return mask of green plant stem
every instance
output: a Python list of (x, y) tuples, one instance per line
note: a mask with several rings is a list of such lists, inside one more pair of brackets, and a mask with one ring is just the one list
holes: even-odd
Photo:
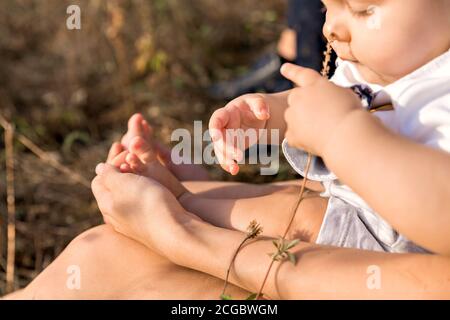
[(224, 295), (228, 284), (228, 281), (230, 273), (232, 266), (234, 263), (238, 253), (243, 246), (247, 240), (251, 239), (251, 237), (247, 235), (245, 238), (238, 247), (235, 252), (233, 256), (229, 266), (227, 270), (225, 282), (224, 287), (222, 293), (222, 295)]
[[(312, 160), (312, 154), (308, 153), (308, 159), (306, 168), (305, 173), (305, 177), (302, 182), (300, 193), (293, 210), (290, 221), (286, 229), (282, 238), (281, 239), (282, 243), (283, 243), (291, 227), (296, 215), (299, 206), (304, 197), (303, 197), (306, 186), (307, 178)], [(275, 255), (272, 259), (272, 260), (266, 273), (262, 284), (258, 292), (255, 300), (258, 300), (261, 295), (263, 290), (266, 283), (272, 267), (277, 257), (277, 255)]]

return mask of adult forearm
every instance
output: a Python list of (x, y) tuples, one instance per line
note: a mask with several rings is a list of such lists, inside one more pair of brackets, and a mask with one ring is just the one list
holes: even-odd
[[(429, 255), (399, 255), (330, 247), (324, 247), (306, 243), (301, 243), (292, 250), (299, 262), (295, 265), (287, 261), (274, 263), (263, 292), (266, 298), (277, 299), (356, 299), (373, 298), (377, 299), (400, 298), (450, 298), (450, 260), (444, 257)], [(227, 269), (238, 246), (245, 237), (244, 233), (217, 228), (200, 222), (195, 222), (189, 226), (189, 240), (184, 241), (185, 247), (179, 249), (187, 258), (178, 260), (183, 266), (209, 274), (221, 279), (225, 279)], [(271, 239), (253, 241), (244, 247), (237, 256), (230, 275), (230, 282), (251, 292), (258, 292), (271, 261), (267, 254), (275, 250)]]
[(450, 235), (448, 231), (450, 226), (450, 155), (446, 153), (416, 143), (398, 135), (385, 128), (379, 119), (365, 112), (356, 111), (339, 128), (327, 148), (324, 159), (329, 168), (346, 184), (362, 197), (371, 207), (388, 221), (399, 231), (411, 239), (435, 252), (450, 255)]
[[(186, 267), (206, 273), (221, 279), (225, 280), (227, 271), (238, 247), (244, 239), (246, 235), (241, 232), (224, 229), (201, 223), (193, 222), (189, 227), (189, 240), (183, 241), (186, 246), (183, 251), (190, 251), (189, 258), (180, 250), (180, 258), (176, 263)], [(237, 256), (230, 272), (229, 282), (234, 284), (251, 292), (258, 292), (270, 262), (267, 254), (275, 249), (270, 241), (266, 240), (258, 241), (251, 240), (248, 244), (244, 246)], [(266, 284), (264, 292), (265, 296), (274, 299), (282, 298), (278, 292), (278, 288), (281, 282), (280, 278), (286, 274), (277, 274), (278, 284), (274, 283), (276, 269), (274, 267)]]

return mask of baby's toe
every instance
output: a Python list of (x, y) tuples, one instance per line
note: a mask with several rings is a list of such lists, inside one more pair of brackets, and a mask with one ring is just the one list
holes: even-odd
[(142, 115), (138, 113), (139, 114), (135, 114), (129, 119), (128, 124), (128, 131), (131, 139), (138, 136), (144, 137), (144, 131), (141, 124), (144, 119)]
[(145, 119), (141, 121), (141, 124), (144, 135), (144, 138), (149, 142), (151, 141), (153, 134), (153, 129)]
[(126, 158), (126, 162), (134, 172), (140, 174), (144, 172), (145, 168), (145, 164), (141, 162), (137, 155), (130, 153)]
[(120, 168), (120, 165), (124, 163), (127, 155), (129, 154), (129, 152), (125, 150), (119, 154), (114, 158), (110, 161), (108, 161), (108, 163), (118, 168)]
[(129, 165), (128, 163), (122, 163), (119, 168), (122, 173), (133, 173), (133, 171)]
[(140, 160), (140, 161), (144, 163), (148, 163), (156, 160), (156, 154), (153, 149), (151, 145), (144, 139), (141, 137), (137, 137), (132, 140), (130, 147), (130, 151), (136, 155)]
[(124, 148), (121, 143), (116, 142), (114, 143), (113, 143), (108, 153), (107, 162), (107, 163), (111, 163), (120, 153), (124, 151)]

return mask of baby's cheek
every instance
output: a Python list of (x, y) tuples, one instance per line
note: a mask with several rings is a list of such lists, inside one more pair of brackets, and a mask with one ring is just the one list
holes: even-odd
[(420, 49), (414, 50), (411, 45), (405, 45), (401, 43), (396, 44), (391, 46), (387, 46), (386, 49), (381, 50), (379, 55), (373, 58), (376, 68), (375, 70), (381, 74), (386, 76), (386, 78), (392, 81), (395, 81), (414, 71), (426, 62), (421, 54)]

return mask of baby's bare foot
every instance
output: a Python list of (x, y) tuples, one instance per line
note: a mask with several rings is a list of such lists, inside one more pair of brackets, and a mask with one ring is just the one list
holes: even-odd
[(157, 158), (164, 166), (168, 168), (177, 179), (181, 181), (197, 181), (209, 180), (208, 173), (201, 165), (185, 164), (176, 165), (172, 162), (171, 155), (171, 150), (166, 146), (153, 139), (153, 129), (141, 114), (134, 114), (128, 122), (128, 130), (122, 139), (121, 144), (129, 151), (132, 140), (137, 137), (142, 137), (152, 148)]
[(163, 165), (158, 161), (156, 152), (149, 143), (141, 137), (135, 137), (130, 143), (129, 153), (125, 157), (125, 163), (130, 168), (124, 167), (120, 169), (130, 169), (133, 173), (147, 177), (157, 181), (168, 189), (178, 198), (188, 191), (173, 174)]
[(134, 138), (139, 136), (146, 140), (148, 143), (152, 143), (153, 129), (144, 118), (141, 114), (137, 113), (132, 116), (128, 121), (128, 129), (126, 133), (121, 140), (121, 144), (127, 149), (129, 148), (131, 142)]

